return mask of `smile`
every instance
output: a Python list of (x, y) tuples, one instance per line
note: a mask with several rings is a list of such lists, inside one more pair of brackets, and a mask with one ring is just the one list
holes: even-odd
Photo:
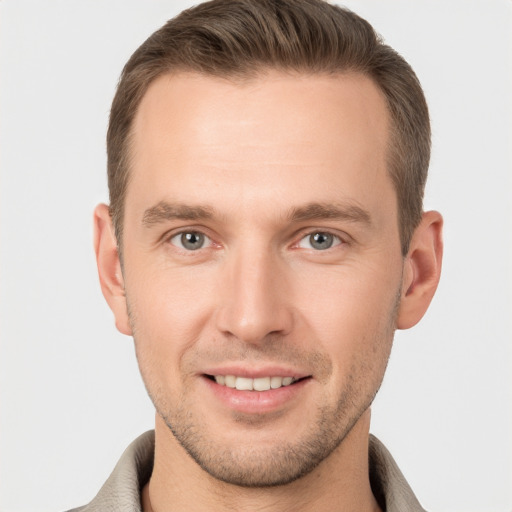
[(287, 377), (273, 376), (254, 378), (242, 377), (231, 375), (216, 375), (212, 377), (217, 384), (242, 391), (267, 391), (271, 389), (278, 389), (282, 387), (288, 386), (299, 380), (294, 377)]

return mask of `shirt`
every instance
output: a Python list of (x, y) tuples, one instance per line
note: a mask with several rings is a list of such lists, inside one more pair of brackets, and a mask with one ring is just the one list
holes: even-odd
[[(141, 490), (149, 480), (153, 468), (154, 452), (154, 431), (148, 431), (135, 440), (125, 451), (109, 477), (94, 499), (87, 505), (74, 509), (68, 512), (142, 512), (141, 501)], [(426, 512), (421, 506), (397, 465), (389, 452), (381, 442), (374, 436), (370, 434), (369, 455), (370, 481), (373, 493), (382, 509), (387, 512)]]

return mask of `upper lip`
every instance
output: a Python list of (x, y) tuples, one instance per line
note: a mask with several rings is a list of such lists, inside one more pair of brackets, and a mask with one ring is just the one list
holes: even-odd
[(230, 365), (217, 366), (206, 369), (203, 374), (214, 376), (221, 375), (233, 375), (238, 377), (253, 378), (271, 377), (275, 376), (284, 377), (293, 377), (298, 379), (310, 376), (310, 374), (298, 369), (283, 366), (257, 365), (239, 365), (228, 364)]

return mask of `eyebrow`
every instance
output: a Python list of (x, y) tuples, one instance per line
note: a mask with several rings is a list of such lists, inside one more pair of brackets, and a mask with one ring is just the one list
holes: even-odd
[[(313, 202), (302, 206), (292, 208), (286, 218), (291, 222), (302, 222), (312, 220), (321, 220), (325, 219), (334, 220), (341, 220), (369, 225), (372, 224), (371, 217), (368, 211), (355, 204), (349, 203), (323, 203)], [(210, 219), (214, 217), (214, 209), (208, 206), (195, 206), (177, 203), (171, 203), (164, 201), (160, 201), (159, 203), (145, 210), (142, 220), (142, 224), (147, 227), (162, 223), (171, 220), (199, 220)]]
[(147, 227), (157, 224), (176, 219), (183, 220), (198, 220), (213, 218), (213, 211), (211, 208), (202, 206), (194, 206), (176, 203), (169, 203), (165, 201), (160, 201), (159, 203), (145, 210), (142, 220), (142, 224)]
[(369, 212), (356, 204), (350, 203), (317, 203), (313, 202), (300, 207), (293, 208), (289, 215), (290, 220), (298, 222), (327, 219), (349, 221), (368, 225), (372, 224), (371, 216)]

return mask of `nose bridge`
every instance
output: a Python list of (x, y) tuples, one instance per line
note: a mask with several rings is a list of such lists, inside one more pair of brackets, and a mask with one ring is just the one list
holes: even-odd
[(292, 315), (287, 303), (286, 290), (286, 279), (283, 269), (283, 263), (277, 253), (269, 248), (256, 243), (242, 245), (231, 252), (225, 263), (225, 280), (222, 286), (223, 290), (219, 306), (218, 323), (218, 328), (226, 334), (230, 334), (245, 342), (256, 343), (262, 341), (270, 334), (287, 334), (291, 328), (292, 320)]

